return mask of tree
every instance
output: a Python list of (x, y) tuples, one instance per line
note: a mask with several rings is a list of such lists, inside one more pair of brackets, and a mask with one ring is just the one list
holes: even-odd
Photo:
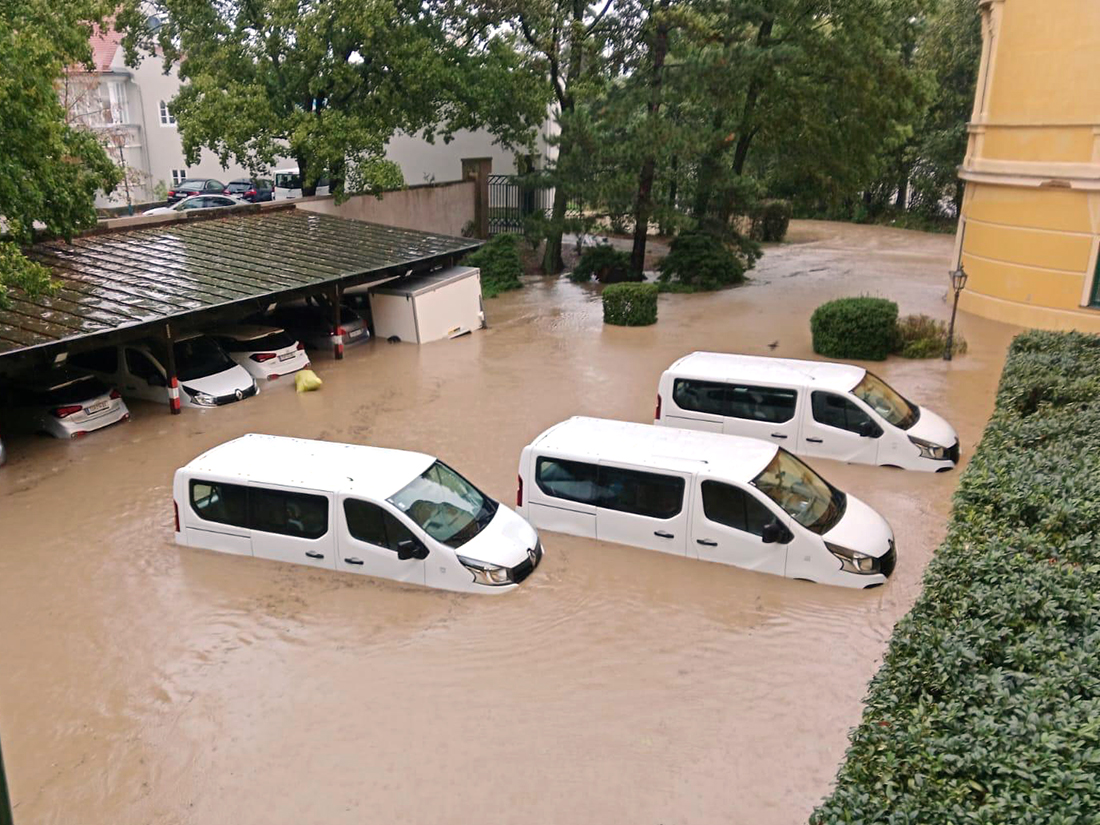
[[(175, 65), (184, 84), (171, 105), (189, 161), (194, 161), (205, 146), (225, 165), (231, 157), (257, 175), (284, 155), (297, 160), (305, 194), (312, 194), (320, 177), (329, 175), (338, 198), (344, 194), (350, 166), (357, 167), (359, 183), (370, 188), (372, 169), (390, 173), (381, 161), (387, 141), (397, 132), (422, 133), (431, 141), (440, 130), (446, 140), (456, 129), (486, 126), (506, 145), (525, 144), (546, 112), (539, 79), (509, 45), (507, 36), (494, 33), (481, 20), (449, 12), (441, 3), (415, 0), (318, 0), (305, 4), (295, 0), (130, 0), (119, 21), (127, 28), (127, 49), (160, 49), (166, 70)], [(145, 22), (150, 14), (161, 24), (152, 32)]]
[(35, 295), (49, 288), (48, 270), (24, 257), (19, 248), (33, 241), (36, 229), (70, 239), (74, 233), (96, 224), (95, 199), (97, 190), (112, 191), (121, 175), (98, 140), (87, 131), (74, 128), (65, 122), (66, 113), (58, 94), (66, 68), (74, 64), (91, 65), (89, 40), (93, 26), (103, 22), (111, 4), (94, 0), (6, 0), (0, 6), (0, 219), (7, 238), (0, 241), (0, 306), (8, 305), (7, 287), (15, 286)]

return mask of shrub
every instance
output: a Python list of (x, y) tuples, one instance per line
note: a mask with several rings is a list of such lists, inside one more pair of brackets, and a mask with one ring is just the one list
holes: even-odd
[(523, 287), (519, 277), (523, 271), (517, 236), (506, 234), (501, 234), (493, 237), (477, 250), (466, 256), (463, 262), (467, 265), (480, 268), (483, 296), (490, 298), (495, 297), (502, 292)]
[(767, 242), (779, 242), (783, 241), (787, 233), (792, 215), (792, 206), (789, 201), (776, 199), (763, 201), (753, 210), (752, 219), (751, 237), (755, 240)]
[(811, 328), (814, 352), (829, 357), (868, 360), (884, 360), (894, 350), (896, 342), (898, 309), (895, 303), (885, 299), (864, 296), (833, 300), (818, 307), (811, 317)]
[[(941, 357), (946, 349), (948, 330), (947, 323), (921, 315), (908, 315), (900, 319), (897, 324), (897, 338), (894, 353), (906, 358), (920, 359), (924, 358)], [(967, 343), (957, 332), (954, 337), (952, 350), (954, 354), (964, 354), (967, 350)]]
[(1073, 333), (1028, 332), (1014, 340), (1003, 372), (994, 413), (957, 491), (948, 534), (926, 571), (923, 590), (911, 612), (897, 625), (882, 666), (871, 683), (861, 724), (855, 729), (833, 793), (812, 815), (814, 825), (841, 823), (1017, 823), (1029, 825), (1093, 823), (1100, 808), (1100, 554), (1096, 531), (1100, 510), (1100, 384), (1095, 374), (1100, 337)]
[(746, 270), (751, 268), (759, 256), (759, 248), (754, 242), (738, 238), (736, 251), (715, 234), (699, 230), (683, 232), (672, 241), (668, 254), (659, 265), (659, 282), (666, 285), (677, 284), (699, 290), (712, 290), (743, 283)]
[(576, 267), (569, 275), (570, 280), (579, 283), (589, 282), (593, 277), (601, 283), (614, 283), (644, 280), (644, 276), (633, 276), (630, 271), (630, 254), (616, 249), (607, 243), (594, 246), (585, 247)]
[(642, 326), (657, 323), (657, 307), (658, 289), (656, 284), (640, 283), (623, 283), (608, 285), (603, 291), (604, 323), (623, 326)]

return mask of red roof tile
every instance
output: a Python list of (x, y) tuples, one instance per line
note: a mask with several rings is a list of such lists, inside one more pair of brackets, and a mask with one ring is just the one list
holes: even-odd
[(95, 71), (100, 72), (110, 71), (113, 60), (123, 38), (123, 34), (112, 29), (104, 31), (97, 28), (93, 33), (90, 42), (93, 53), (93, 62)]

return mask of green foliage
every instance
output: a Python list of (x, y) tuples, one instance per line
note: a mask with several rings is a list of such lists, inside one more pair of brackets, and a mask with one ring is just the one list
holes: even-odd
[[(917, 359), (942, 357), (946, 349), (948, 333), (948, 327), (946, 323), (921, 314), (905, 316), (897, 321), (897, 336), (894, 353), (906, 358)], [(964, 338), (956, 331), (953, 341), (952, 354), (964, 354), (967, 350), (967, 344)]]
[(910, 613), (897, 625), (882, 666), (871, 683), (861, 724), (855, 729), (833, 793), (812, 815), (814, 825), (849, 823), (1076, 825), (1095, 823), (1100, 806), (1100, 545), (1097, 541), (1100, 504), (1100, 382), (1094, 367), (1100, 357), (1100, 338), (1077, 333), (1026, 332), (1010, 347), (992, 418), (957, 491), (948, 535), (925, 572), (923, 591)]
[(622, 326), (643, 326), (657, 323), (657, 309), (658, 289), (656, 284), (646, 283), (620, 283), (610, 285), (604, 288), (602, 296), (605, 323)]
[(49, 287), (48, 271), (20, 255), (19, 248), (33, 241), (36, 222), (44, 225), (47, 233), (70, 239), (77, 231), (96, 225), (95, 199), (97, 190), (111, 191), (122, 176), (94, 134), (66, 124), (66, 111), (57, 94), (67, 68), (91, 63), (89, 40), (93, 24), (102, 20), (112, 6), (97, 0), (5, 0), (0, 5), (0, 214), (3, 218), (6, 240), (0, 242), (0, 307), (8, 304), (6, 285), (37, 292)]
[(630, 253), (618, 250), (608, 243), (585, 247), (576, 267), (569, 275), (570, 280), (576, 283), (590, 282), (593, 278), (600, 282), (609, 284), (630, 281), (641, 281), (645, 278), (634, 276), (630, 271)]
[(156, 184), (153, 191), (154, 199), (157, 201), (166, 201), (168, 189), (167, 184), (164, 180), (159, 180)]
[(712, 290), (743, 283), (746, 270), (753, 266), (759, 254), (759, 247), (745, 239), (738, 239), (735, 249), (715, 235), (704, 231), (688, 231), (680, 234), (671, 244), (669, 252), (659, 265), (660, 272), (659, 279), (662, 287), (673, 284), (688, 288), (681, 291)]
[(464, 258), (463, 263), (481, 269), (482, 294), (488, 298), (495, 297), (505, 291), (521, 288), (520, 276), (523, 271), (518, 238), (509, 234), (501, 234), (493, 237), (477, 250)]
[[(481, 16), (450, 3), (389, 0), (371, 2), (260, 0), (220, 5), (204, 0), (124, 0), (118, 19), (128, 32), (127, 48), (161, 54), (166, 68), (175, 65), (184, 84), (171, 105), (190, 164), (207, 148), (225, 165), (233, 159), (257, 175), (286, 155), (298, 162), (305, 194), (312, 194), (319, 178), (330, 175), (338, 201), (353, 191), (378, 192), (399, 185), (392, 166), (384, 161), (386, 144), (398, 131), (448, 141), (457, 130), (486, 127), (506, 146), (525, 147), (544, 118), (549, 97), (541, 65), (521, 59), (513, 47), (512, 36)], [(155, 33), (145, 25), (148, 14), (157, 15), (164, 23)]]
[(750, 236), (754, 240), (766, 242), (782, 242), (786, 236), (792, 215), (792, 207), (789, 201), (777, 199), (769, 199), (759, 202), (752, 211), (752, 224)]
[(832, 300), (819, 306), (811, 317), (811, 328), (814, 352), (827, 357), (866, 360), (884, 360), (896, 347), (898, 310), (897, 304), (886, 299), (863, 296)]

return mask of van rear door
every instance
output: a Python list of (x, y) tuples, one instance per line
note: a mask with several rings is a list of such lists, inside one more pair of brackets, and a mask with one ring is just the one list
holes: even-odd
[(597, 462), (562, 458), (550, 455), (538, 455), (532, 451), (525, 493), (527, 502), (526, 516), (534, 527), (584, 537), (596, 538), (596, 506), (599, 496), (598, 475), (599, 467)]
[(686, 555), (689, 509), (688, 491), (694, 474), (684, 471), (635, 467), (612, 462), (600, 461), (598, 483), (600, 494), (596, 515), (596, 539), (681, 555)]
[(336, 569), (336, 535), (332, 496), (330, 492), (251, 484), (249, 488), (249, 511), (253, 553), (255, 557), (332, 569)]

